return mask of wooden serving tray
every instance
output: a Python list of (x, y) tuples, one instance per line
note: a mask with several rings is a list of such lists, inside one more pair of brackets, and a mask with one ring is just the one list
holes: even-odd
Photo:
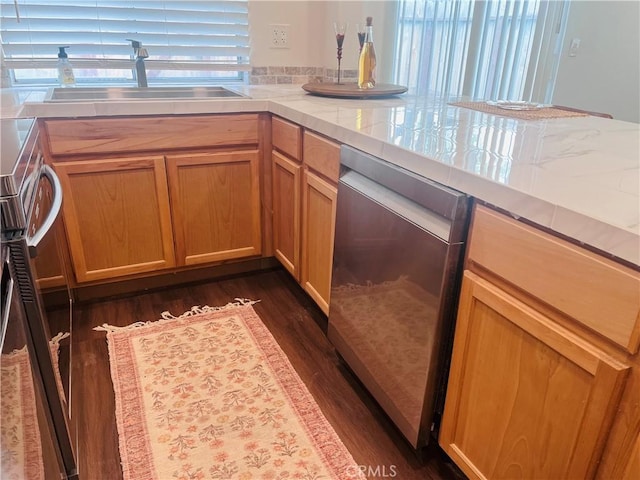
[(308, 83), (301, 86), (306, 91), (314, 95), (342, 98), (357, 98), (361, 99), (383, 97), (405, 93), (407, 91), (407, 87), (391, 84), (379, 84), (371, 89), (359, 89), (356, 83), (343, 83), (339, 84), (333, 83)]

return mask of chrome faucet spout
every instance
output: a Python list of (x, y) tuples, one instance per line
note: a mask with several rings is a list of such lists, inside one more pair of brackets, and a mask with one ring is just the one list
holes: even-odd
[(136, 40), (128, 39), (126, 40), (130, 41), (134, 50), (134, 54), (136, 57), (135, 62), (135, 66), (136, 76), (138, 87), (148, 87), (146, 72), (146, 67), (144, 61), (149, 55), (147, 49), (142, 47), (142, 43)]

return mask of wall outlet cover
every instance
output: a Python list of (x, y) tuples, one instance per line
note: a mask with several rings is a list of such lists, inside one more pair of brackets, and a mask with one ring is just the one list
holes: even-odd
[(289, 48), (289, 38), (290, 24), (270, 24), (269, 27), (271, 34), (271, 39), (270, 48)]

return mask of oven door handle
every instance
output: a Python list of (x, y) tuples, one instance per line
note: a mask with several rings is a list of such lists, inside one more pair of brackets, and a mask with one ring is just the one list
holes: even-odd
[(53, 226), (60, 212), (62, 204), (62, 188), (59, 180), (53, 169), (49, 165), (44, 165), (40, 178), (45, 177), (49, 180), (52, 186), (53, 196), (51, 208), (41, 226), (35, 234), (28, 238), (27, 243), (30, 255), (33, 259), (37, 254), (37, 248), (40, 243)]

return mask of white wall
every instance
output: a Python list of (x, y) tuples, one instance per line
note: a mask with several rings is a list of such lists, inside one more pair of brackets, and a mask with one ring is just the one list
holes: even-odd
[[(637, 0), (629, 1), (587, 1), (582, 0), (571, 2), (565, 38), (552, 103), (594, 111), (610, 113), (616, 119), (640, 123), (640, 4)], [(575, 57), (568, 57), (570, 43), (573, 38), (579, 38), (581, 43)]]
[[(335, 33), (333, 29), (333, 21), (347, 21), (349, 25), (343, 47), (342, 67), (346, 69), (357, 69), (358, 45), (355, 24), (364, 21), (367, 16), (373, 16), (374, 32), (374, 42), (379, 59), (378, 77), (383, 81), (388, 81), (385, 73), (392, 71), (391, 51), (393, 45), (394, 1), (366, 0), (359, 1), (315, 0), (249, 0), (249, 20), (251, 39), (251, 60), (253, 66), (311, 66), (337, 68)], [(290, 24), (290, 49), (271, 49), (269, 24)]]
[[(251, 44), (251, 62), (254, 67), (271, 66), (322, 66), (324, 44), (318, 46), (318, 36), (320, 32), (320, 26), (325, 23), (325, 2), (302, 1), (292, 0), (249, 0), (249, 20)], [(290, 24), (289, 40), (290, 48), (286, 49), (274, 49), (270, 47), (270, 24)]]

